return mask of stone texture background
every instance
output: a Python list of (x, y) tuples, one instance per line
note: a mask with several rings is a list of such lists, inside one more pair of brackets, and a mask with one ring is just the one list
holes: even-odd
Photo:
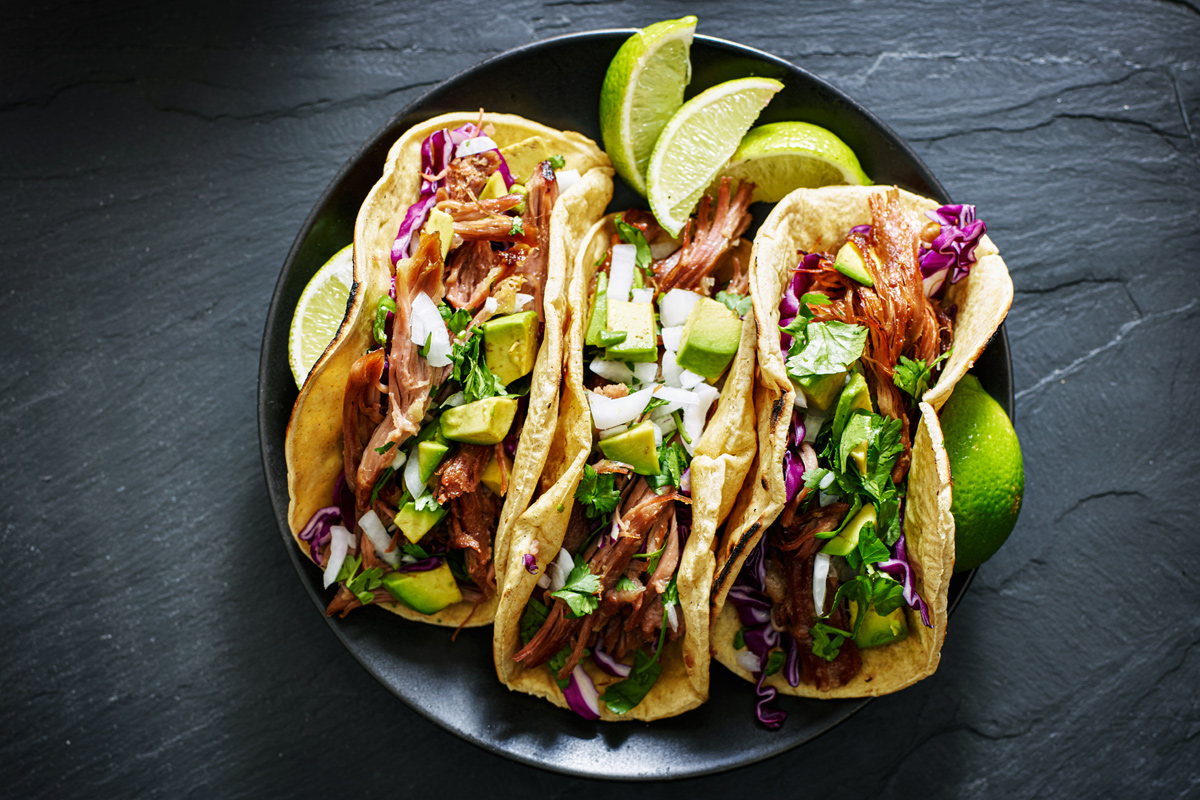
[(6, 797), (238, 797), (456, 794), (481, 789), (508, 797), (654, 796), (663, 785), (614, 787), (552, 775), (481, 751), (428, 723), (378, 686), (329, 633), (305, 596), (278, 538), (262, 478), (255, 421), (256, 372), (265, 311), (284, 256), (316, 197), (362, 140), (420, 92), (493, 53), (565, 32), (632, 26), (695, 12), (702, 32), (762, 48), (820, 75), (870, 108), (912, 144), (953, 196), (975, 202), (1011, 267), (1017, 294), (1008, 320), (1028, 485), (1023, 515), (1008, 545), (982, 569), (952, 622), (938, 675), (870, 707), (815, 742), (758, 765), (680, 785), (708, 796), (754, 793), (901, 797), (1172, 796), (1200, 793), (1200, 547), (1196, 543), (1200, 277), (1200, 12), (1189, 0), (956, 2), (544, 2), (409, 4), (335, 0), (142, 4), (122, 2), (8, 4), (0, 30), (0, 326), (0, 428), (5, 432), (0, 510), (0, 784)]

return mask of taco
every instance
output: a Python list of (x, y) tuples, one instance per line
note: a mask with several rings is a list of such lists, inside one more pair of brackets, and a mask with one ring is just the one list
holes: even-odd
[(726, 180), (715, 199), (705, 196), (679, 242), (672, 239), (642, 210), (609, 216), (592, 228), (576, 260), (570, 290), (571, 320), (566, 342), (566, 375), (556, 434), (531, 505), (516, 518), (508, 539), (510, 554), (494, 631), (496, 671), (506, 685), (568, 707), (587, 718), (651, 720), (680, 713), (701, 704), (708, 697), (708, 601), (715, 562), (711, 546), (749, 470), (756, 442), (751, 394), (755, 339), (744, 271), (749, 245), (741, 238), (749, 223), (750, 183), (732, 193)]
[(776, 692), (819, 698), (872, 696), (893, 692), (934, 672), (946, 629), (948, 587), (955, 556), (949, 467), (936, 411), (1000, 325), (1012, 300), (1012, 285), (1004, 263), (971, 206), (947, 206), (894, 188), (830, 187), (794, 192), (777, 205), (756, 236), (750, 271), (760, 373), (755, 389), (759, 447), (754, 479), (740, 501), (718, 550), (711, 632), (714, 658), (757, 686), (759, 719), (773, 728), (782, 722), (784, 713), (770, 706)]
[(583, 232), (602, 214), (612, 192), (610, 162), (591, 140), (513, 116), (481, 113), (442, 115), (409, 129), (390, 149), (383, 174), (359, 210), (354, 235), (354, 286), (342, 328), (303, 383), (286, 435), (290, 527), (302, 551), (324, 572), (325, 586), (338, 585), (326, 613), (345, 613), (362, 605), (380, 605), (404, 617), (446, 626), (483, 625), (492, 621), (507, 548), (498, 533), (505, 504), (525, 505), (541, 470), (556, 418), (568, 271)]

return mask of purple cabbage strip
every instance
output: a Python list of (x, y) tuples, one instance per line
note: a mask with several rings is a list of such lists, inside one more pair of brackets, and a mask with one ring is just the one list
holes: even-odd
[(783, 672), (785, 678), (790, 686), (795, 687), (799, 685), (801, 675), (799, 653), (798, 647), (794, 639), (789, 635), (783, 637), (786, 653), (786, 657)]
[(519, 437), (516, 432), (510, 434), (504, 439), (503, 444), (505, 452), (510, 458), (515, 458)]
[[(589, 694), (598, 700), (598, 693), (590, 677), (580, 668), (576, 667), (569, 679), (568, 686), (563, 692), (569, 708), (583, 718), (591, 720), (599, 719), (598, 702), (589, 702), (588, 698)], [(580, 681), (576, 678), (580, 675), (589, 684), (590, 692), (580, 685)]]
[(403, 564), (395, 571), (404, 573), (429, 571), (438, 568), (443, 561), (444, 554), (440, 554), (425, 558), (410, 564)]
[(986, 223), (976, 218), (975, 205), (947, 205), (926, 213), (927, 217), (941, 225), (941, 230), (927, 250), (923, 247), (918, 257), (923, 276), (928, 278), (941, 271), (950, 270), (950, 284), (956, 283), (968, 275), (970, 268), (975, 262), (975, 251), (986, 230)]
[(331, 526), (342, 523), (342, 514), (340, 509), (335, 505), (318, 509), (310, 518), (304, 528), (298, 535), (299, 539), (308, 542), (310, 553), (314, 562), (319, 566), (323, 566), (323, 560), (321, 548), (331, 540)]
[(903, 533), (898, 540), (895, 547), (895, 554), (893, 558), (875, 565), (878, 570), (887, 574), (901, 583), (903, 588), (903, 599), (909, 607), (920, 610), (922, 620), (926, 627), (932, 627), (929, 616), (928, 606), (916, 590), (915, 586), (914, 573), (906, 553), (905, 535)]
[(415, 203), (409, 207), (397, 233), (397, 237), (393, 243), (391, 253), (392, 263), (394, 265), (410, 254), (412, 239), (418, 231), (436, 202), (436, 195), (423, 196)]
[(537, 561), (535, 556), (530, 553), (523, 554), (523, 564), (528, 573), (536, 575), (538, 572)]
[(756, 705), (756, 718), (769, 729), (778, 729), (787, 718), (787, 712), (772, 706), (778, 691), (773, 687), (764, 685), (765, 676), (759, 673), (755, 689), (759, 699)]
[(860, 234), (866, 236), (870, 235), (872, 228), (872, 224), (863, 224), (855, 226), (850, 229), (849, 234)]
[(786, 503), (791, 503), (802, 486), (805, 468), (801, 458), (791, 450), (787, 450), (783, 458), (783, 471), (785, 486)]
[[(791, 281), (785, 289), (780, 304), (781, 326), (786, 326), (791, 323), (799, 312), (800, 299), (807, 290), (811, 282), (811, 277), (805, 270), (815, 270), (819, 267), (820, 259), (819, 254), (806, 254), (802, 258), (794, 273)], [(781, 348), (786, 353), (790, 348), (793, 339), (790, 335), (781, 333)]]

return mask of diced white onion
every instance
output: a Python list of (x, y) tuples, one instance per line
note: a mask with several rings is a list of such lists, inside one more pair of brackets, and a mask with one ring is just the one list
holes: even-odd
[(685, 324), (693, 306), (702, 298), (701, 294), (681, 289), (671, 289), (660, 299), (660, 313), (661, 323), (664, 327), (675, 326), (680, 326)]
[(620, 529), (620, 521), (621, 517), (619, 508), (613, 512), (610, 525), (610, 539), (614, 542), (618, 540)]
[(493, 140), (485, 136), (479, 136), (465, 141), (458, 145), (455, 152), (455, 157), (459, 158), (476, 154), (490, 150), (498, 150), (499, 148)]
[(612, 256), (609, 273), (609, 279), (606, 296), (610, 300), (629, 301), (636, 261), (636, 246), (628, 244), (619, 244), (612, 247)]
[(818, 553), (815, 558), (813, 569), (813, 580), (812, 584), (815, 613), (818, 617), (824, 613), (824, 609), (828, 575), (830, 566), (830, 555), (823, 553)]
[(636, 288), (631, 290), (631, 301), (635, 303), (651, 303), (653, 299), (654, 291), (652, 288)]
[(650, 402), (653, 386), (620, 398), (611, 398), (592, 392), (588, 393), (589, 404), (591, 409), (594, 427), (600, 430), (631, 422), (644, 411), (646, 405)]
[(664, 346), (667, 350), (673, 354), (677, 352), (681, 344), (684, 325), (677, 325), (675, 326), (666, 326), (661, 329), (661, 334)]
[(606, 379), (615, 383), (631, 384), (634, 380), (634, 372), (622, 362), (601, 360), (597, 359), (591, 362), (589, 366), (590, 371)]
[(834, 472), (828, 472), (821, 480), (819, 483), (819, 489), (826, 490), (833, 484), (835, 477)]
[(408, 459), (405, 465), (404, 473), (403, 477), (405, 486), (414, 500), (424, 494), (426, 490), (425, 484), (420, 481), (420, 469), (419, 458), (414, 457)]
[(530, 305), (534, 298), (529, 294), (518, 292), (515, 298), (516, 301), (514, 311), (519, 311), (523, 310)]
[(629, 427), (627, 424), (624, 424), (600, 431), (599, 438), (602, 441), (611, 437), (627, 431)]
[(579, 715), (591, 719), (598, 719), (600, 714), (599, 703), (599, 693), (594, 683), (581, 664), (577, 664), (571, 674), (571, 681), (574, 685), (580, 699), (591, 714), (586, 715), (569, 702), (569, 707)]
[(659, 424), (652, 420), (651, 423), (654, 434), (655, 444), (656, 447), (661, 446), (664, 437), (664, 433), (662, 428)]
[(670, 436), (678, 429), (674, 418), (671, 414), (666, 414), (655, 416), (655, 412), (660, 411), (661, 407), (655, 409), (652, 413), (651, 419), (662, 433), (664, 437)]
[(443, 406), (448, 407), (457, 407), (465, 404), (465, 394), (462, 392), (458, 392), (451, 395), (443, 402)]
[(667, 620), (672, 632), (677, 631), (678, 627), (677, 607), (675, 603), (671, 603), (666, 610)]
[(667, 240), (650, 244), (651, 255), (654, 260), (662, 260), (673, 254), (676, 250), (680, 249), (679, 244), (673, 240)]
[(669, 386), (680, 388), (680, 377), (683, 370), (677, 364), (675, 352), (668, 350), (662, 355), (662, 373), (663, 381)]
[(827, 506), (839, 501), (840, 497), (835, 494), (819, 491), (819, 504), (823, 507)]
[(565, 584), (567, 578), (574, 567), (574, 563), (571, 556), (565, 548), (561, 548), (558, 553), (554, 561), (550, 562), (547, 566), (546, 571), (551, 577), (551, 591), (558, 591), (562, 589)]
[(398, 471), (404, 463), (408, 454), (397, 447), (395, 456), (391, 465), (393, 469)]
[(809, 411), (804, 417), (805, 433), (804, 442), (813, 443), (817, 436), (828, 415), (821, 414), (814, 411)]
[(739, 667), (748, 672), (755, 673), (761, 671), (761, 666), (759, 658), (752, 652), (748, 650), (737, 651), (736, 660)]
[(695, 449), (702, 436), (708, 412), (712, 404), (719, 396), (718, 390), (707, 384), (700, 384), (693, 393), (698, 399), (697, 403), (683, 407), (683, 427), (691, 439), (690, 443), (685, 440), (684, 444), (690, 455), (694, 455)]
[(485, 299), (484, 307), (485, 311), (490, 314), (495, 314), (499, 306), (499, 304), (496, 298), (490, 296)]
[(346, 527), (334, 524), (331, 528), (331, 543), (329, 559), (323, 574), (323, 580), (324, 588), (328, 588), (336, 579), (341, 569), (354, 537)]
[(634, 375), (640, 384), (647, 385), (654, 383), (657, 378), (658, 368), (658, 364), (653, 362), (634, 363), (633, 370)]
[(807, 401), (803, 392), (798, 390), (794, 390), (794, 406), (801, 409), (807, 409)]
[(686, 390), (694, 388), (705, 382), (705, 377), (686, 369), (682, 369), (679, 378), (681, 388)]
[(543, 589), (548, 589), (552, 583), (547, 569), (538, 579), (537, 582), (537, 586)]
[(695, 405), (701, 402), (701, 399), (697, 392), (690, 391), (683, 389), (660, 385), (655, 387), (654, 394), (656, 398), (685, 406)]
[(450, 364), (449, 354), (451, 349), (448, 331), (432, 299), (423, 293), (417, 293), (412, 300), (411, 341), (419, 346), (424, 346), (428, 339), (430, 344), (426, 358), (429, 365), (435, 367), (446, 366)]
[(557, 171), (555, 176), (557, 181), (560, 193), (565, 192), (581, 179), (579, 171), (575, 169), (563, 169)]
[(386, 552), (391, 543), (391, 538), (387, 533), (383, 524), (374, 510), (369, 510), (363, 516), (359, 518), (358, 523), (374, 547), (377, 556), (394, 568), (398, 566), (400, 551), (396, 549)]

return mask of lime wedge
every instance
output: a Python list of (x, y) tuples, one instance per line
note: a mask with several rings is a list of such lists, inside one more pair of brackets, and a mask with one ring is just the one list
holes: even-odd
[(646, 195), (645, 173), (655, 144), (663, 128), (682, 104), (684, 91), (691, 78), (689, 52), (697, 21), (695, 16), (656, 23), (638, 32), (623, 44), (610, 64), (601, 88), (599, 115), (604, 145), (618, 174), (640, 194)]
[(673, 236), (677, 236), (702, 195), (736, 150), (743, 136), (776, 92), (783, 88), (783, 84), (771, 78), (753, 77), (732, 80), (710, 88), (685, 103), (667, 124), (654, 148), (647, 171), (647, 187), (650, 206), (660, 224)]
[(346, 312), (353, 279), (353, 245), (348, 245), (336, 253), (320, 268), (301, 293), (290, 327), (288, 346), (289, 364), (298, 387), (302, 386), (313, 366), (336, 336)]
[(872, 185), (872, 181), (863, 171), (853, 150), (828, 130), (806, 122), (778, 122), (755, 127), (745, 135), (720, 176), (731, 176), (735, 181), (748, 180), (756, 184), (753, 201), (778, 202), (795, 189), (843, 184), (852, 185)]

